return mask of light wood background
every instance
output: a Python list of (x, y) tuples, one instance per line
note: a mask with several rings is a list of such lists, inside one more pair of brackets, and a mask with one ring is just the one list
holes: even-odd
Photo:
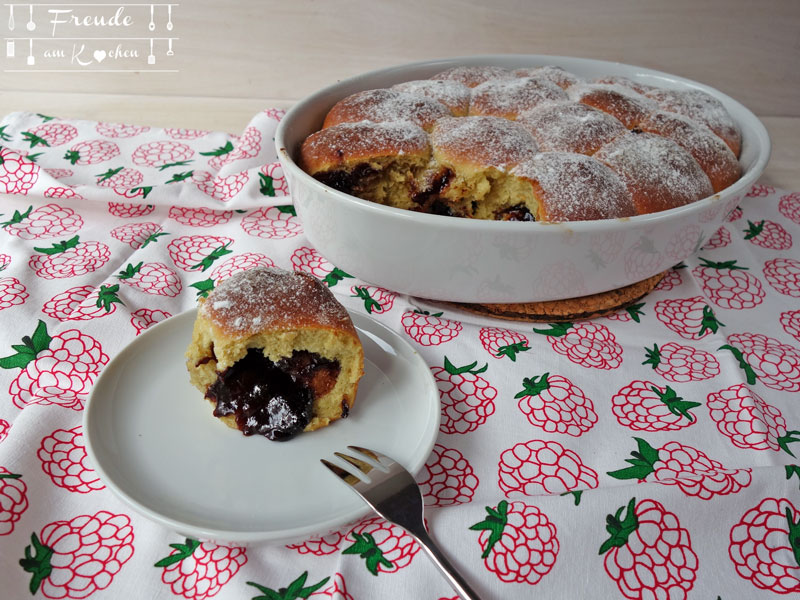
[[(175, 35), (174, 56), (167, 59), (159, 48), (157, 65), (178, 72), (97, 73), (0, 72), (0, 115), (19, 109), (71, 117), (240, 132), (255, 112), (271, 106), (284, 108), (320, 87), (367, 70), (418, 60), (484, 53), (523, 53), (579, 56), (624, 62), (659, 69), (706, 83), (736, 98), (763, 119), (773, 140), (773, 157), (762, 181), (800, 192), (800, 0), (482, 0), (266, 0), (179, 0), (173, 11), (173, 30), (167, 34), (165, 7), (156, 8), (156, 30), (149, 34), (143, 20), (150, 7), (128, 7), (142, 35)], [(27, 5), (17, 5), (17, 30), (27, 21)], [(0, 28), (8, 38), (7, 6), (3, 6)], [(41, 31), (46, 27), (45, 8), (35, 7)], [(114, 31), (87, 30), (86, 36), (116, 35)]]

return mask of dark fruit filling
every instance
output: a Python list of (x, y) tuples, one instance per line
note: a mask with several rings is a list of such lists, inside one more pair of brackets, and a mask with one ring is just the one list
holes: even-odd
[(333, 170), (326, 172), (321, 172), (314, 175), (315, 178), (322, 183), (339, 191), (352, 195), (356, 195), (363, 190), (368, 189), (370, 182), (379, 172), (368, 163), (362, 163), (354, 167), (351, 171), (337, 170)]
[(313, 399), (330, 391), (338, 378), (340, 368), (339, 363), (306, 351), (295, 351), (292, 356), (282, 359), (276, 363), (265, 357), (260, 349), (250, 349), (246, 356), (218, 375), (217, 379), (207, 390), (206, 397), (217, 404), (213, 414), (217, 417), (234, 415), (237, 427), (246, 435), (260, 434), (273, 441), (285, 441), (299, 433), (311, 422)]
[(523, 203), (519, 205), (513, 206), (499, 211), (496, 215), (496, 220), (509, 221), (527, 221), (531, 222), (535, 221), (535, 217)]

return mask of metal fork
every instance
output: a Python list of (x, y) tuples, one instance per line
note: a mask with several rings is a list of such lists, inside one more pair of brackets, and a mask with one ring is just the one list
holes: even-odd
[(478, 596), (450, 562), (427, 533), (423, 517), (424, 509), (422, 493), (412, 475), (397, 462), (379, 452), (356, 446), (347, 446), (352, 450), (371, 460), (375, 463), (338, 452), (333, 453), (357, 469), (360, 474), (366, 475), (367, 480), (363, 480), (350, 472), (324, 459), (320, 461), (331, 471), (344, 481), (380, 516), (392, 523), (401, 527), (414, 537), (448, 580), (455, 591), (465, 600), (480, 600)]

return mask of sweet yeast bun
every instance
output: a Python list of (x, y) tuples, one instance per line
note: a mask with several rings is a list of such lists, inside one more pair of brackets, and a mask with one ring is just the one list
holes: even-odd
[(516, 121), (530, 132), (536, 141), (541, 151), (570, 152), (591, 155), (602, 146), (628, 130), (620, 121), (607, 113), (582, 103), (570, 101), (544, 103), (521, 114)]
[(287, 439), (302, 431), (314, 431), (348, 415), (355, 402), (359, 381), (363, 373), (363, 352), (361, 343), (348, 313), (325, 285), (309, 274), (262, 267), (257, 267), (233, 275), (222, 282), (206, 298), (200, 300), (190, 346), (186, 355), (190, 380), (214, 406), (214, 414), (229, 426), (240, 429), (245, 435), (259, 434), (275, 440)]
[(509, 79), (515, 77), (514, 73), (507, 69), (500, 67), (487, 65), (485, 66), (459, 66), (450, 68), (432, 76), (430, 79), (437, 80), (448, 80), (460, 82), (468, 87), (472, 88), (486, 81), (498, 79)]
[(394, 85), (391, 89), (416, 95), (422, 95), (442, 103), (450, 112), (454, 116), (466, 116), (468, 113), (471, 95), (470, 88), (460, 82), (452, 80), (436, 80), (428, 79), (405, 82)]
[(671, 140), (651, 133), (627, 133), (616, 138), (599, 149), (593, 156), (618, 173), (630, 191), (638, 214), (653, 213), (687, 204), (712, 195), (713, 189), (709, 179), (692, 155)]
[(394, 89), (376, 89), (356, 93), (341, 100), (332, 107), (325, 117), (323, 129), (342, 123), (355, 123), (363, 121), (378, 122), (389, 122), (404, 121), (413, 123), (429, 131), (437, 119), (452, 114), (444, 104), (424, 95), (407, 93)]
[(565, 89), (581, 81), (577, 76), (567, 71), (561, 67), (553, 65), (540, 66), (517, 69), (513, 71), (514, 75), (518, 77), (534, 77), (543, 78), (551, 81), (563, 89)]
[(543, 77), (522, 77), (510, 79), (499, 79), (487, 81), (475, 87), (472, 91), (472, 97), (469, 111), (469, 115), (495, 116), (513, 120), (521, 113), (548, 101), (567, 100), (567, 93), (555, 83)]
[(363, 121), (356, 123), (343, 123), (315, 132), (303, 142), (300, 153), (300, 165), (305, 171), (330, 187), (374, 202), (410, 209), (417, 208), (410, 198), (416, 189), (414, 183), (416, 176), (426, 168), (430, 160), (431, 150), (428, 135), (419, 126), (406, 122), (387, 122), (375, 123)]
[(566, 152), (541, 152), (517, 166), (513, 171), (513, 175), (531, 186), (536, 220), (553, 222), (589, 220), (632, 217), (637, 213), (632, 195), (619, 175), (606, 165), (592, 157), (581, 154)]
[(595, 107), (615, 117), (628, 129), (632, 129), (650, 113), (658, 108), (657, 102), (627, 87), (617, 84), (606, 84), (585, 82), (573, 85), (567, 89), (570, 99)]
[(724, 141), (705, 126), (683, 115), (659, 110), (650, 114), (637, 125), (641, 131), (657, 134), (670, 139), (689, 152), (709, 178), (714, 192), (718, 192), (738, 180), (742, 172), (741, 168), (733, 152)]

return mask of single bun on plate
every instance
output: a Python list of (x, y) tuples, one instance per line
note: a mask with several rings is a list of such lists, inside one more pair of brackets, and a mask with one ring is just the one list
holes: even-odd
[(273, 440), (286, 440), (303, 431), (314, 431), (348, 415), (354, 403), (359, 381), (363, 373), (363, 353), (362, 346), (348, 313), (326, 286), (311, 275), (262, 267), (256, 267), (229, 277), (200, 302), (187, 357), (190, 380), (214, 406), (214, 416), (246, 435), (259, 434)]
[(326, 115), (322, 130), (310, 135), (301, 146), (299, 164), (307, 173), (333, 188), (386, 206), (427, 213), (467, 218), (551, 222), (621, 218), (673, 209), (712, 195), (735, 183), (743, 172), (738, 160), (742, 142), (738, 126), (719, 99), (697, 89), (672, 89), (613, 75), (585, 79), (554, 65), (534, 66), (513, 70), (489, 65), (452, 67), (427, 79), (398, 83), (388, 89), (359, 92), (337, 102)]

